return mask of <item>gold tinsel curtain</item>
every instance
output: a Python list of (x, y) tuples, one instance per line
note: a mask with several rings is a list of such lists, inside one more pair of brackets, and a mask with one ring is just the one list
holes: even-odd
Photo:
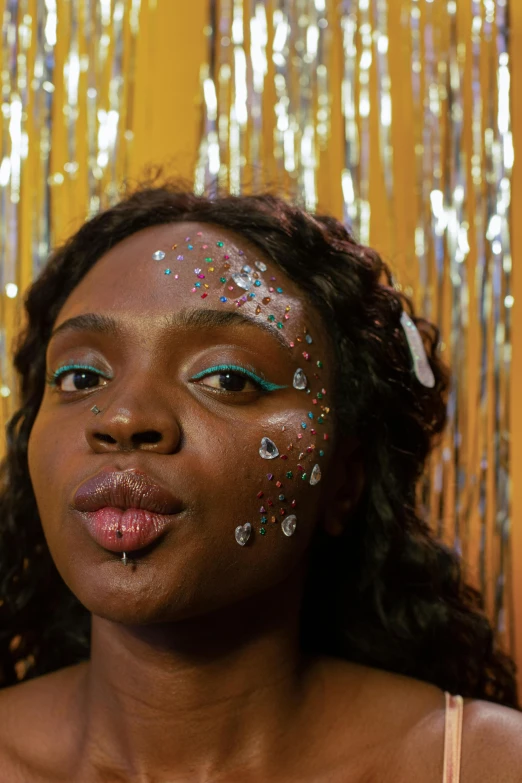
[(189, 4), (174, 0), (2, 0), (2, 102), (0, 169), (1, 272), (0, 301), (0, 396), (3, 424), (17, 407), (16, 385), (11, 366), (11, 340), (20, 323), (22, 293), (44, 263), (50, 247), (68, 237), (88, 215), (116, 200), (122, 180), (139, 180), (147, 164), (162, 164), (167, 174), (181, 174), (199, 190), (220, 183), (234, 193), (275, 185), (311, 208), (331, 212), (346, 221), (361, 242), (374, 246), (391, 265), (398, 285), (413, 297), (418, 310), (441, 325), (444, 355), (454, 372), (446, 434), (430, 463), (418, 498), (434, 532), (464, 556), (468, 579), (484, 592), (487, 610), (507, 650), (522, 664), (522, 481), (522, 416), (516, 403), (521, 383), (522, 322), (516, 306), (522, 287), (513, 268), (514, 246), (522, 244), (522, 230), (512, 218), (511, 200), (522, 178), (515, 165), (513, 126), (520, 130), (522, 118), (514, 97), (521, 71), (522, 5), (513, 0), (201, 0)]

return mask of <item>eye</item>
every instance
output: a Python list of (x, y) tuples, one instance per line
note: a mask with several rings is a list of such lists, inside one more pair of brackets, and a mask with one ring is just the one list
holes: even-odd
[(233, 393), (242, 392), (271, 392), (288, 387), (282, 386), (270, 382), (265, 379), (260, 377), (252, 370), (240, 366), (230, 365), (221, 365), (209, 368), (195, 375), (191, 380), (204, 380), (209, 382), (202, 384), (220, 391), (225, 391)]
[(99, 387), (98, 381), (103, 381), (105, 386), (107, 379), (98, 371), (93, 368), (81, 367), (65, 367), (48, 376), (47, 381), (51, 386), (56, 387), (61, 391), (71, 393), (69, 392), (81, 391)]
[(202, 384), (211, 388), (229, 392), (258, 391), (261, 387), (244, 375), (236, 371), (226, 370), (204, 376), (200, 381)]

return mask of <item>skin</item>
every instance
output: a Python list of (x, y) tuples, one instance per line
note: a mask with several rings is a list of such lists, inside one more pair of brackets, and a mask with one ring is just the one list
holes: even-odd
[[(47, 542), (62, 579), (92, 614), (91, 660), (9, 690), (3, 698), (6, 707), (13, 691), (20, 693), (17, 709), (10, 701), (11, 734), (32, 737), (22, 751), (37, 778), (99, 783), (111, 780), (163, 783), (178, 781), (295, 781), (400, 780), (442, 779), (443, 694), (433, 686), (346, 662), (304, 658), (298, 643), (298, 623), (308, 547), (317, 524), (337, 536), (365, 481), (356, 456), (356, 444), (335, 442), (335, 411), (331, 409), (313, 437), (308, 417), (319, 389), (332, 389), (333, 355), (324, 326), (295, 284), (238, 235), (217, 227), (187, 223), (149, 228), (128, 238), (106, 253), (74, 290), (57, 317), (56, 327), (85, 312), (111, 316), (118, 323), (118, 334), (63, 330), (48, 344), (47, 367), (52, 372), (73, 362), (92, 365), (108, 377), (88, 390), (69, 392), (48, 386), (29, 441), (29, 469)], [(116, 470), (140, 469), (171, 489), (184, 503), (177, 525), (143, 556), (132, 556), (128, 567), (92, 540), (70, 507), (77, 486), (109, 465)], [(248, 383), (237, 393), (218, 391), (218, 376), (190, 380), (205, 369), (220, 364), (248, 365), (282, 388), (262, 394)], [(224, 253), (230, 256), (226, 277), (259, 260), (267, 264), (255, 297), (238, 308), (221, 276)], [(236, 324), (210, 329), (167, 324), (167, 319), (188, 310), (242, 313), (272, 329)], [(286, 513), (297, 514), (297, 533), (287, 538), (280, 528), (279, 501), (274, 504), (277, 523), (267, 522), (265, 537), (259, 533), (260, 505), (276, 495), (276, 480), (282, 480)], [(271, 438), (288, 459), (263, 460), (258, 453), (262, 436)], [(298, 478), (298, 464), (305, 464), (308, 474), (317, 460), (323, 475), (316, 487)], [(254, 533), (245, 548), (236, 544), (234, 529), (251, 520)], [(309, 377), (312, 395), (292, 387), (294, 371), (302, 367)], [(47, 709), (48, 727), (27, 721), (27, 715)], [(200, 267), (210, 288), (191, 292)], [(212, 272), (205, 259), (211, 252), (221, 259)], [(316, 451), (300, 458), (302, 444), (316, 444)], [(158, 248), (169, 252), (164, 262), (151, 259)], [(464, 758), (474, 757), (471, 728)], [(256, 315), (259, 300), (268, 295), (273, 301)], [(313, 337), (311, 346), (295, 339), (306, 331)], [(71, 374), (62, 378), (62, 388), (74, 389)], [(282, 286), (284, 294), (269, 293), (268, 287)], [(382, 720), (393, 703), (393, 720)], [(411, 749), (423, 746), (422, 760)], [(188, 252), (186, 238), (190, 235), (194, 249)], [(166, 267), (180, 276), (165, 276)], [(95, 403), (103, 413), (90, 412)]]

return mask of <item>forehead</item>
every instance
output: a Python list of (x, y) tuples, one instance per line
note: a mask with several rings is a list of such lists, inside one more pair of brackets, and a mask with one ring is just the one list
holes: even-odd
[(86, 312), (105, 312), (131, 319), (146, 318), (149, 327), (156, 316), (159, 323), (164, 316), (180, 310), (206, 309), (238, 312), (269, 323), (290, 341), (296, 330), (312, 329), (321, 330), (319, 315), (307, 304), (303, 292), (280, 268), (259, 249), (236, 232), (211, 224), (185, 222), (159, 225), (145, 229), (130, 236), (116, 245), (100, 258), (69, 296), (56, 320), (56, 326), (67, 319)]

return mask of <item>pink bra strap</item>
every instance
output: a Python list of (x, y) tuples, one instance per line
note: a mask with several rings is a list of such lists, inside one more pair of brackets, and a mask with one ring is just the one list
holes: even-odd
[(460, 777), (461, 755), (462, 726), (463, 710), (463, 698), (459, 695), (452, 695), (445, 691), (446, 702), (445, 725), (444, 754), (444, 770), (443, 783), (459, 783)]

